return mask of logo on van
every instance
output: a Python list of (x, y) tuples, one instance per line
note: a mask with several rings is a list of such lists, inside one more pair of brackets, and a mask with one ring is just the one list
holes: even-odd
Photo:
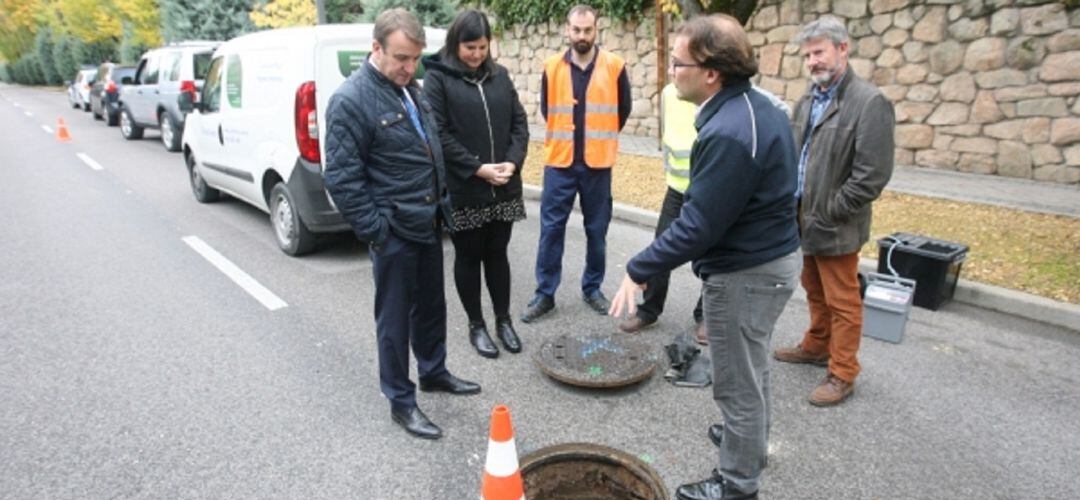
[[(366, 61), (369, 51), (341, 51), (337, 52), (339, 69), (343, 77), (347, 78)], [(419, 63), (414, 78), (418, 80), (422, 80), (425, 72), (423, 65)]]
[(364, 63), (369, 53), (368, 51), (338, 51), (338, 59), (339, 69), (343, 77), (347, 78)]

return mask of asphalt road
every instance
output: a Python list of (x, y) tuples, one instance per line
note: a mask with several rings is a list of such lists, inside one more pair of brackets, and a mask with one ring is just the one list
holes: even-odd
[[(708, 389), (674, 388), (657, 375), (633, 388), (609, 392), (575, 390), (549, 380), (534, 367), (531, 356), (543, 340), (564, 333), (612, 333), (615, 321), (586, 311), (578, 290), (584, 247), (579, 215), (572, 218), (556, 312), (534, 325), (518, 325), (527, 351), (493, 360), (479, 358), (466, 341), (466, 320), (451, 284), (452, 246), (445, 243), (450, 331), (448, 365), (457, 375), (483, 384), (482, 395), (466, 397), (420, 394), (418, 402), (447, 435), (435, 443), (413, 439), (392, 423), (377, 384), (371, 270), (365, 248), (348, 237), (331, 238), (317, 254), (293, 259), (277, 250), (266, 214), (233, 200), (202, 206), (191, 195), (180, 154), (166, 153), (153, 132), (137, 142), (67, 106), (64, 93), (0, 85), (0, 203), (5, 223), (0, 274), (0, 498), (281, 498), (470, 499), (478, 497), (491, 407), (506, 403), (512, 410), (519, 454), (565, 442), (591, 442), (616, 447), (649, 461), (669, 488), (707, 476), (717, 456), (704, 431), (719, 417)], [(860, 355), (864, 370), (851, 401), (834, 409), (815, 409), (804, 400), (823, 374), (823, 368), (774, 364), (771, 456), (761, 496), (773, 498), (1080, 498), (1080, 336), (1060, 329), (951, 303), (938, 312), (915, 309), (899, 346), (866, 338)], [(700, 286), (685, 267), (674, 274), (667, 314), (642, 337), (659, 346), (691, 326), (690, 311)], [(520, 311), (532, 293), (538, 206), (529, 204), (529, 220), (518, 224), (511, 244), (515, 311)], [(608, 294), (621, 278), (621, 264), (651, 240), (651, 228), (614, 223), (609, 234)], [(795, 344), (807, 320), (805, 301), (796, 294), (779, 321), (773, 345)], [(230, 279), (194, 249), (203, 242), (263, 287), (262, 302)], [(74, 140), (61, 144), (43, 126), (54, 127), (63, 116)]]

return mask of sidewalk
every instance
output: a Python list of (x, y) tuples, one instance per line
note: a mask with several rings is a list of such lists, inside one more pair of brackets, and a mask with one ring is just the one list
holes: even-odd
[[(910, 166), (897, 166), (887, 189), (895, 192), (999, 206), (1015, 209), (1080, 218), (1080, 185), (1067, 185), (987, 175), (969, 174)], [(655, 138), (620, 134), (620, 153), (660, 158), (659, 141)], [(541, 125), (530, 124), (530, 137), (537, 141), (544, 137), (544, 129)]]
[[(1080, 218), (1080, 187), (993, 176), (942, 171), (909, 166), (897, 166), (886, 190), (916, 195), (999, 206), (1014, 209)], [(1004, 288), (961, 279), (958, 284), (953, 299), (958, 302), (1071, 329), (1080, 333), (1080, 306)], [(621, 134), (619, 151), (623, 153), (659, 158), (658, 139)], [(616, 219), (649, 227), (655, 227), (657, 216), (655, 212), (615, 202), (614, 213)], [(530, 123), (530, 138), (539, 142), (544, 136), (544, 127)], [(537, 186), (526, 186), (525, 196), (539, 201), (541, 188)], [(876, 269), (876, 262), (863, 258), (860, 268), (871, 271)]]

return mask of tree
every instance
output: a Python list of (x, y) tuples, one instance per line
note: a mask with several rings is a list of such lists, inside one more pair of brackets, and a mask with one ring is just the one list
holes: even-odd
[(162, 26), (162, 37), (168, 42), (187, 40), (226, 40), (251, 31), (255, 28), (249, 16), (251, 0), (160, 0), (160, 14)]
[(672, 13), (685, 19), (704, 13), (727, 13), (739, 20), (741, 24), (745, 25), (757, 8), (758, 0), (661, 0), (663, 11)]
[(373, 22), (381, 12), (398, 7), (403, 7), (414, 13), (423, 25), (443, 28), (448, 27), (456, 15), (457, 2), (453, 0), (367, 0), (363, 0), (363, 13), (361, 20), (365, 22)]
[(120, 16), (122, 25), (122, 40), (129, 46), (155, 47), (162, 45), (161, 26), (161, 18), (157, 0), (111, 0), (115, 7), (116, 12)]
[(271, 0), (266, 3), (255, 7), (250, 14), (251, 21), (259, 28), (276, 28), (296, 26), (312, 26), (316, 24), (317, 13), (314, 0)]
[(363, 11), (363, 5), (357, 0), (325, 0), (325, 4), (327, 19), (327, 23), (338, 23), (357, 22), (362, 15)]
[(56, 71), (60, 75), (62, 79), (70, 79), (74, 77), (75, 73), (79, 68), (80, 64), (76, 59), (74, 51), (75, 39), (70, 35), (62, 33), (54, 37), (53, 52), (53, 64)]
[(13, 79), (16, 71), (22, 71), (21, 67), (17, 69), (13, 66), (25, 53), (32, 49), (34, 39), (38, 24), (36, 16), (40, 8), (40, 0), (0, 0), (0, 56), (9, 61), (13, 61), (11, 68)]
[(34, 46), (34, 53), (36, 62), (39, 66), (43, 82), (48, 85), (58, 85), (64, 80), (58, 72), (54, 63), (52, 33), (51, 29), (47, 27), (43, 27), (35, 33)]

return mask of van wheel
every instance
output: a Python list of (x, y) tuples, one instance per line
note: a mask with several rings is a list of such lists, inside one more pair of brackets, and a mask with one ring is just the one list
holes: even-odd
[[(128, 140), (137, 140), (143, 138), (143, 128), (136, 124), (128, 108), (125, 107), (121, 110), (119, 119), (120, 123), (120, 129), (123, 137)], [(110, 122), (113, 121), (110, 114)]]
[(220, 198), (220, 191), (209, 186), (204, 180), (196, 167), (196, 162), (194, 156), (190, 154), (186, 157), (187, 166), (189, 173), (189, 179), (192, 191), (196, 200), (202, 203), (210, 203), (216, 201)]
[(180, 151), (180, 136), (175, 123), (167, 111), (160, 112), (159, 121), (162, 142), (166, 150), (172, 152)]
[(287, 187), (283, 182), (278, 182), (271, 191), (270, 204), (270, 211), (271, 221), (279, 248), (288, 255), (298, 256), (311, 251), (315, 247), (316, 237), (306, 226), (300, 218), (295, 204)]

